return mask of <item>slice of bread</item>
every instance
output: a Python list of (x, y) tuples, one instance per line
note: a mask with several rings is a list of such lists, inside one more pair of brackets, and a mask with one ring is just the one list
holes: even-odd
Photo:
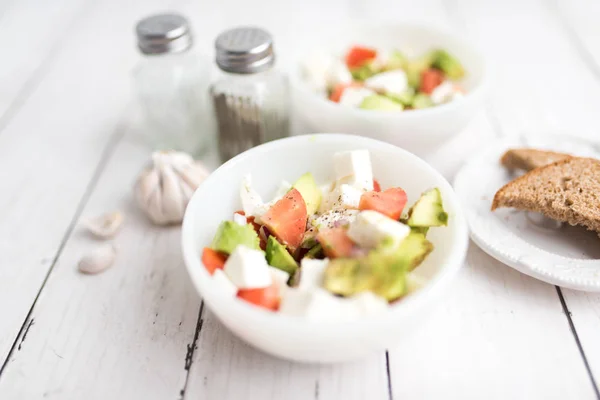
[(509, 169), (519, 169), (528, 171), (565, 159), (572, 157), (572, 156), (568, 154), (529, 148), (518, 148), (516, 149), (511, 149), (505, 152), (501, 159), (502, 165)]
[(550, 218), (574, 225), (582, 225), (593, 231), (600, 232), (600, 161), (595, 159), (571, 157), (531, 171), (505, 185), (495, 194), (492, 206), (492, 211), (501, 207), (513, 207), (518, 209), (539, 212)]

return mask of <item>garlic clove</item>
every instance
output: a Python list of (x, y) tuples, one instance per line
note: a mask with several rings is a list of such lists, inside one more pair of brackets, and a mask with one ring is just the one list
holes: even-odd
[(185, 200), (181, 189), (181, 180), (174, 170), (171, 166), (166, 166), (161, 169), (162, 195), (162, 212), (167, 223), (173, 223), (181, 221), (188, 199)]
[(91, 233), (95, 236), (101, 239), (105, 239), (112, 238), (119, 230), (124, 220), (124, 215), (119, 211), (115, 211), (94, 217), (85, 219), (82, 221), (82, 225)]
[(110, 244), (104, 244), (88, 253), (79, 261), (78, 268), (80, 272), (87, 274), (97, 274), (102, 272), (112, 266), (116, 258), (116, 249), (114, 245)]

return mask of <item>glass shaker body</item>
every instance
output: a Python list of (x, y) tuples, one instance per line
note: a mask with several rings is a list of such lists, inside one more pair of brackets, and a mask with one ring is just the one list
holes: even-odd
[(219, 151), (223, 162), (244, 151), (262, 143), (289, 136), (290, 127), (289, 116), (289, 88), (287, 78), (278, 72), (275, 67), (266, 71), (252, 74), (237, 74), (220, 71), (220, 76), (212, 85), (210, 91), (213, 103), (214, 112), (217, 122)]
[(169, 149), (183, 151), (198, 156), (208, 151), (214, 140), (214, 125), (208, 101), (208, 90), (210, 75), (208, 63), (201, 57), (190, 51), (151, 55), (145, 55), (134, 72), (134, 89), (143, 120), (143, 127), (140, 132), (146, 142), (156, 149)]

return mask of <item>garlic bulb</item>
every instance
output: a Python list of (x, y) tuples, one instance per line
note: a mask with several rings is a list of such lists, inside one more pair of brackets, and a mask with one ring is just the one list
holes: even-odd
[(205, 178), (209, 175), (209, 171), (200, 163), (195, 161), (186, 153), (170, 151), (154, 152), (152, 156), (153, 165), (142, 172), (135, 186), (136, 198), (140, 207), (147, 215), (154, 224), (161, 225), (174, 224), (181, 222), (188, 203), (194, 191)]

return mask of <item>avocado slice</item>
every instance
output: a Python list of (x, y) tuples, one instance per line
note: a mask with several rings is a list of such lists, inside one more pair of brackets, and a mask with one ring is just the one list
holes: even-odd
[(299, 191), (303, 198), (306, 204), (308, 216), (314, 214), (318, 209), (320, 205), (322, 197), (321, 191), (315, 182), (314, 178), (311, 173), (304, 173), (292, 186)]
[(382, 95), (371, 95), (366, 97), (363, 101), (360, 106), (361, 109), (373, 110), (392, 111), (402, 111), (404, 107), (401, 104)]
[(414, 99), (415, 95), (415, 90), (411, 87), (409, 87), (403, 92), (399, 94), (388, 93), (385, 96), (401, 104), (406, 107), (412, 106), (412, 103)]
[(411, 271), (422, 263), (426, 257), (428, 255), (432, 252), (434, 247), (432, 243), (427, 240), (424, 234), (412, 231), (400, 244), (396, 251), (399, 257), (403, 258), (406, 263), (408, 271)]
[(244, 225), (240, 225), (232, 221), (223, 221), (220, 225), (213, 239), (211, 246), (212, 249), (223, 252), (227, 254), (231, 254), (237, 246), (242, 245), (252, 249), (260, 250), (259, 239), (258, 235), (251, 224)]
[(379, 72), (370, 61), (361, 66), (356, 68), (354, 68), (350, 71), (352, 76), (354, 80), (359, 81), (363, 81), (375, 75)]
[(414, 109), (420, 109), (432, 107), (434, 104), (430, 97), (427, 94), (423, 93), (417, 93), (413, 99), (412, 104), (411, 104)]
[(408, 61), (407, 57), (401, 52), (397, 50), (394, 50), (390, 55), (386, 66), (386, 70), (403, 69), (405, 69), (406, 65), (407, 65)]
[(266, 257), (268, 264), (274, 267), (282, 270), (286, 272), (292, 276), (295, 272), (298, 266), (294, 259), (291, 255), (287, 250), (285, 246), (278, 242), (273, 236), (269, 236), (267, 243), (266, 250)]
[(465, 74), (464, 68), (458, 60), (458, 59), (451, 55), (445, 50), (438, 50), (434, 52), (432, 66), (444, 72), (447, 77), (454, 80), (462, 78)]
[(428, 232), (429, 228), (430, 227), (411, 227), (411, 232), (416, 233), (423, 234), (425, 237)]
[(434, 188), (425, 192), (409, 210), (407, 224), (412, 227), (425, 227), (446, 226), (448, 222), (448, 213), (444, 211), (441, 194), (439, 188)]
[(317, 244), (308, 251), (305, 255), (305, 257), (312, 258), (320, 258), (324, 256), (323, 251), (321, 244)]
[(415, 89), (417, 89), (420, 87), (421, 79), (421, 73), (427, 69), (432, 67), (433, 63), (435, 59), (435, 51), (431, 51), (415, 59), (408, 62), (405, 67), (405, 70), (407, 74), (408, 84)]

